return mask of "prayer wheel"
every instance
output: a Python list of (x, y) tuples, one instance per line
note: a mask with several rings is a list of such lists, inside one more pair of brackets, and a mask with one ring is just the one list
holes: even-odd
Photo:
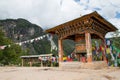
[[(83, 35), (76, 35), (75, 38), (75, 53), (86, 53), (86, 47), (85, 44), (86, 46), (85, 41), (85, 36)], [(82, 36), (82, 37), (81, 38), (81, 36)]]
[(78, 61), (81, 61), (82, 57), (85, 57), (86, 55), (86, 50), (85, 37), (84, 35), (75, 35), (75, 52), (77, 56)]

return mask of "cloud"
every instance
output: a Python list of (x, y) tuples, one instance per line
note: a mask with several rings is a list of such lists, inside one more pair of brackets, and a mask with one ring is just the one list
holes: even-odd
[(118, 0), (109, 0), (112, 5), (117, 7), (120, 8), (120, 1)]
[[(0, 17), (1, 19), (10, 18), (21, 18), (19, 17), (27, 19), (34, 23), (34, 22), (40, 25), (40, 24), (44, 26), (46, 26), (43, 24), (48, 24), (46, 23), (50, 20), (51, 22), (50, 18), (53, 19), (50, 17), (54, 17), (52, 16), (56, 14), (54, 13), (58, 13), (59, 8), (60, 7), (56, 5), (60, 4), (58, 2), (59, 0), (58, 1), (54, 0), (34, 0), (36, 1), (32, 0), (0, 0)], [(47, 19), (49, 20), (46, 20)]]
[(120, 19), (116, 18), (111, 19), (107, 20), (109, 21), (115, 26), (119, 29), (120, 29)]
[(120, 29), (119, 25), (120, 23), (117, 21), (119, 21), (119, 17), (118, 19), (116, 18), (117, 12), (120, 13), (120, 4), (119, 0), (0, 0), (0, 19), (13, 18), (24, 18), (28, 20), (33, 23), (37, 24), (43, 28), (49, 28), (53, 27), (62, 23), (64, 23), (73, 19), (80, 17), (80, 15), (84, 15), (92, 12), (96, 10), (99, 13), (105, 18), (114, 24)]
[[(53, 27), (60, 24), (70, 20), (74, 19), (78, 17), (84, 13), (91, 12), (91, 10), (84, 10), (85, 6), (80, 5), (78, 4), (73, 0), (34, 0), (36, 1), (32, 0), (0, 0), (0, 19), (13, 18), (24, 18), (31, 21), (32, 23), (36, 23), (37, 24), (44, 28), (47, 27)], [(59, 3), (63, 2), (62, 3), (62, 4)]]
[(104, 18), (108, 20), (113, 24), (119, 29), (120, 29), (120, 22), (119, 24), (120, 18), (115, 16), (119, 15), (117, 14), (120, 13), (120, 1), (118, 0), (113, 1), (115, 0), (80, 0), (79, 4), (82, 5), (86, 6), (87, 8), (86, 7), (87, 10), (98, 11), (98, 13), (102, 15)]
[[(120, 20), (120, 19), (116, 18), (111, 18), (113, 19), (109, 19), (108, 21), (113, 24), (113, 25), (119, 29), (120, 32), (120, 22), (119, 24)], [(113, 32), (108, 32), (110, 33), (107, 33), (105, 37), (108, 38), (112, 37)]]

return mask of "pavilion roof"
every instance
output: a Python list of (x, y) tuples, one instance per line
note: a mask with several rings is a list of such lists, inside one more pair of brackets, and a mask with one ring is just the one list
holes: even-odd
[(67, 22), (54, 27), (47, 30), (45, 31), (49, 33), (55, 34), (55, 31), (60, 29), (61, 28), (65, 27), (66, 26), (71, 25), (75, 23), (79, 22), (86, 19), (91, 19), (97, 21), (102, 25), (105, 26), (102, 28), (107, 28), (107, 32), (110, 32), (118, 30), (116, 27), (106, 20), (100, 15), (95, 11), (96, 12), (93, 12), (89, 14), (85, 15), (73, 20)]

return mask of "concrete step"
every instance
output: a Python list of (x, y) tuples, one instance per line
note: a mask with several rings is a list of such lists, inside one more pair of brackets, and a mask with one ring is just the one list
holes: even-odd
[(106, 62), (104, 61), (96, 61), (88, 63), (76, 62), (61, 62), (59, 63), (59, 67), (65, 69), (98, 69), (107, 68), (108, 66)]

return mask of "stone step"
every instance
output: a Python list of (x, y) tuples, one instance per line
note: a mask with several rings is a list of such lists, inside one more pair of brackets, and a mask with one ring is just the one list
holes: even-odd
[(98, 69), (107, 68), (108, 66), (106, 62), (104, 61), (96, 61), (88, 63), (76, 62), (61, 62), (59, 63), (59, 67), (65, 69)]

